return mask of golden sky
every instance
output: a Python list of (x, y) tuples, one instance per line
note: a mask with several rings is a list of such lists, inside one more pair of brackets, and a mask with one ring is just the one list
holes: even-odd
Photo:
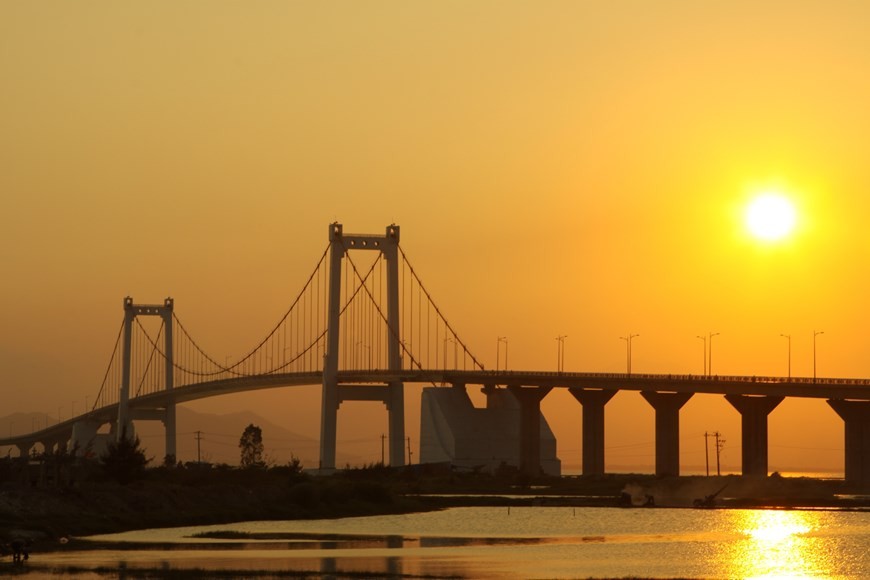
[[(0, 301), (0, 370), (7, 411), (56, 411), (97, 392), (128, 294), (145, 303), (175, 297), (177, 313), (217, 358), (246, 352), (287, 308), (327, 244), (327, 224), (340, 220), (347, 231), (381, 233), (389, 222), (401, 225), (403, 247), (441, 308), (488, 367), (495, 366), (496, 336), (509, 336), (511, 369), (554, 370), (557, 335), (566, 335), (566, 370), (619, 372), (625, 368), (624, 333), (640, 333), (633, 343), (634, 372), (702, 372), (700, 335), (715, 331), (713, 372), (724, 374), (786, 374), (787, 344), (781, 333), (792, 334), (793, 375), (812, 375), (812, 331), (824, 330), (817, 343), (820, 376), (868, 377), (867, 315), (870, 193), (866, 143), (870, 130), (870, 4), (863, 2), (733, 2), (647, 1), (555, 2), (51, 2), (10, 0), (0, 3)], [(771, 468), (805, 462), (842, 469), (842, 422), (822, 401), (786, 401), (771, 416)], [(652, 463), (653, 411), (636, 393), (620, 393), (607, 407), (608, 466), (641, 461)], [(762, 243), (746, 234), (742, 212), (754, 194), (770, 188), (784, 193), (795, 204), (799, 218), (794, 233), (778, 243)], [(697, 396), (684, 407), (682, 433), (695, 442), (706, 429), (725, 432), (732, 464), (739, 467), (739, 415), (719, 398)], [(316, 392), (297, 405), (288, 390), (248, 397), (256, 411), (316, 434)], [(579, 404), (553, 394), (544, 403), (566, 463), (579, 463)], [(377, 453), (387, 414), (369, 404), (342, 406), (346, 437), (371, 437)], [(239, 402), (213, 399), (199, 407), (218, 411)], [(641, 457), (618, 459), (620, 452), (642, 442)], [(409, 425), (419, 420), (409, 406)]]

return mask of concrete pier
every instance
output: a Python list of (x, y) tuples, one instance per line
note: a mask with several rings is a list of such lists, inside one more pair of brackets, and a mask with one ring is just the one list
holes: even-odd
[(847, 482), (862, 484), (870, 486), (870, 401), (859, 401), (837, 400), (833, 399), (826, 401), (845, 422), (845, 478)]
[(656, 461), (656, 475), (661, 477), (666, 476), (678, 476), (680, 472), (679, 451), (679, 411), (688, 400), (692, 397), (692, 393), (642, 391), (641, 395), (655, 410), (655, 439)]
[(777, 396), (758, 396), (726, 394), (725, 399), (741, 414), (742, 436), (742, 475), (768, 476), (768, 428), (767, 417), (782, 401), (785, 397)]
[(520, 404), (520, 471), (524, 474), (531, 476), (537, 476), (541, 474), (540, 432), (541, 428), (540, 415), (540, 402), (552, 389), (552, 387), (523, 387), (515, 385), (511, 385), (507, 388)]
[(613, 390), (589, 389), (576, 387), (572, 387), (568, 390), (582, 404), (582, 475), (603, 475), (605, 468), (604, 445), (604, 405), (619, 391)]

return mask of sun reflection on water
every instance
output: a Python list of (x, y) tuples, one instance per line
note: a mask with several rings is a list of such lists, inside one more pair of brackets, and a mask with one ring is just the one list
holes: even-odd
[(832, 559), (836, 556), (823, 547), (815, 533), (823, 527), (820, 515), (815, 512), (766, 510), (740, 511), (734, 510), (733, 515), (733, 529), (745, 537), (730, 545), (729, 553), (724, 559), (729, 570), (729, 577), (752, 578), (787, 578), (827, 576), (832, 567)]

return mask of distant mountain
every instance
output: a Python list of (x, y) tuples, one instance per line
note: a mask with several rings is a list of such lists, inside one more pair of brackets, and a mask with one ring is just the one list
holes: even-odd
[[(279, 465), (287, 463), (292, 455), (298, 457), (305, 468), (317, 468), (319, 461), (319, 441), (280, 426), (252, 412), (243, 411), (227, 414), (217, 414), (201, 413), (179, 406), (177, 410), (177, 457), (180, 462), (197, 461), (198, 453), (202, 461), (235, 465), (239, 463), (240, 452), (238, 442), (246, 426), (252, 423), (262, 429), (265, 455), (268, 462)], [(0, 418), (0, 433), (4, 436), (31, 432), (56, 423), (56, 419), (41, 413), (15, 413)], [(160, 421), (135, 421), (135, 429), (149, 458), (153, 458), (151, 465), (162, 463), (164, 453), (164, 428)], [(341, 452), (340, 445), (337, 454), (337, 466), (365, 464), (361, 457)], [(12, 455), (17, 455), (17, 451), (12, 451)]]

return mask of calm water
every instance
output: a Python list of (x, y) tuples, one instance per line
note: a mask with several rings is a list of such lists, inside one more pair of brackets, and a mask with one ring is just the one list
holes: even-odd
[[(299, 570), (328, 575), (362, 571), (374, 575), (459, 576), (473, 578), (546, 578), (651, 576), (655, 577), (752, 578), (771, 577), (870, 578), (870, 512), (814, 511), (577, 508), (565, 507), (515, 507), (509, 508), (457, 508), (436, 512), (390, 516), (306, 521), (248, 522), (226, 525), (147, 530), (92, 537), (96, 540), (126, 542), (124, 550), (74, 551), (38, 554), (27, 564), (47, 572), (60, 567), (187, 568), (254, 570)], [(255, 540), (204, 540), (190, 537), (195, 533), (229, 530), (254, 534)], [(177, 548), (169, 551), (139, 548), (139, 542), (168, 542)]]

